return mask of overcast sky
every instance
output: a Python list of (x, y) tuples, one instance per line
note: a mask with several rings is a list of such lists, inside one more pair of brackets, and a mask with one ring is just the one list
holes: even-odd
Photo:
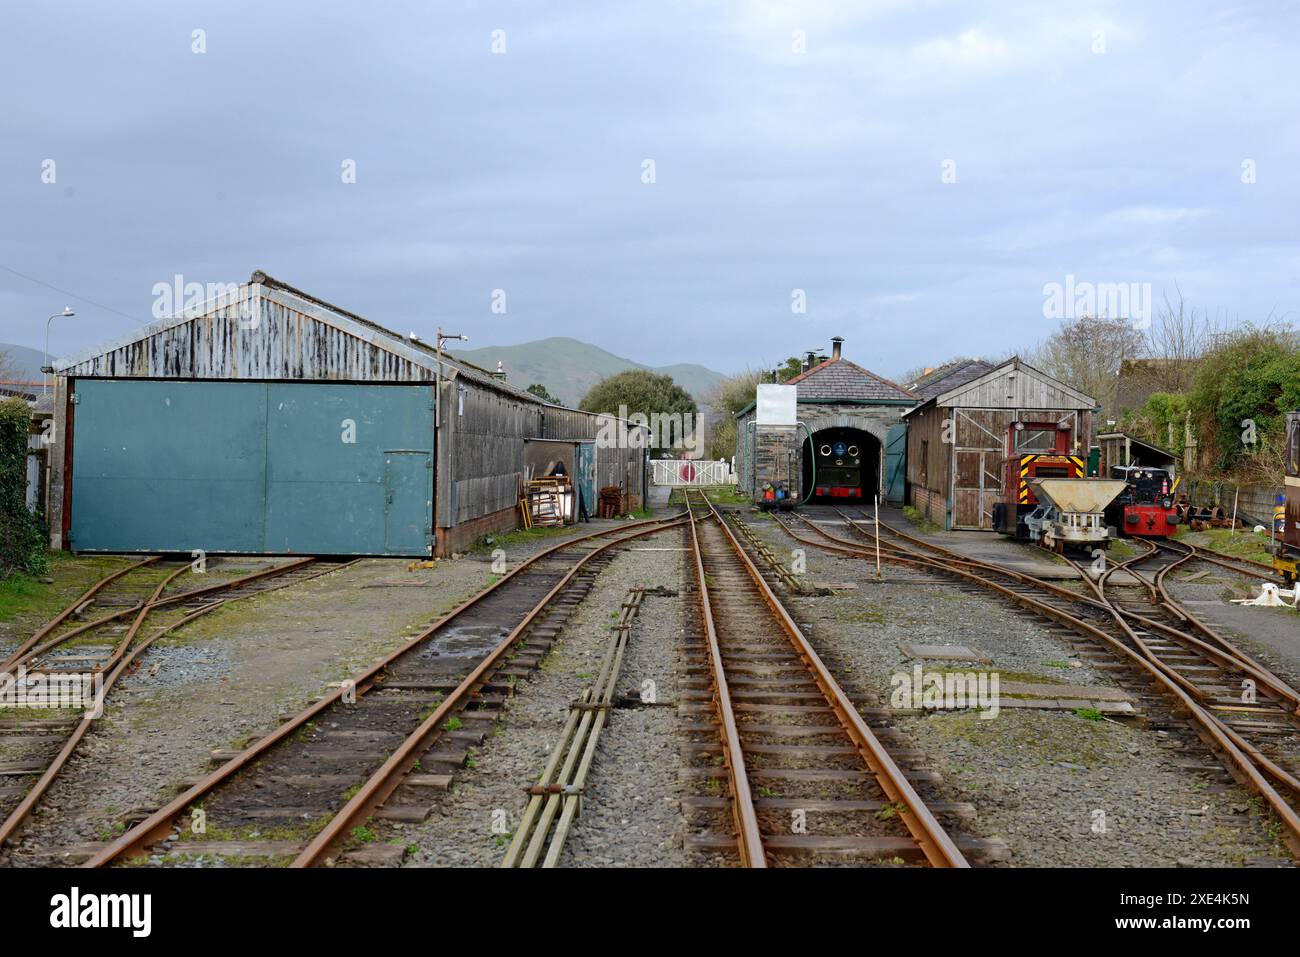
[[(1241, 320), (1300, 315), (1300, 71), (1300, 13), (1295, 2), (1009, 3), (918, 2), (678, 3), (453, 2), (449, 3), (49, 2), (5, 5), (0, 42), (0, 340), (42, 348), (45, 317), (71, 304), (79, 315), (55, 324), (56, 356), (126, 332), (151, 318), (156, 282), (240, 282), (257, 268), (395, 329), (430, 336), (439, 323), (483, 346), (567, 334), (651, 365), (691, 360), (730, 372), (847, 337), (846, 355), (886, 375), (958, 353), (1003, 353), (1050, 333), (1042, 288), (1049, 282), (1149, 282), (1157, 299), (1176, 282), (1191, 303)], [(491, 312), (494, 289), (506, 291), (506, 314)], [(794, 290), (804, 290), (807, 313), (792, 312)], [(343, 182), (346, 160), (355, 161), (356, 183)]]

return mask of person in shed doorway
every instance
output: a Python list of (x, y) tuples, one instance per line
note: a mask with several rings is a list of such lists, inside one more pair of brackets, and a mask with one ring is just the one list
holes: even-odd
[[(580, 487), (576, 489), (577, 494), (578, 516), (579, 521), (584, 522), (590, 522), (590, 517), (587, 505)], [(549, 473), (550, 476), (555, 477), (567, 476), (567, 470), (564, 464), (563, 460), (557, 460)]]

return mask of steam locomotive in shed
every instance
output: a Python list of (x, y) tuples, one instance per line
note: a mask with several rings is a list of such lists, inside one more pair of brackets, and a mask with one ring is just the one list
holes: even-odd
[(813, 495), (819, 498), (838, 498), (858, 500), (863, 499), (862, 464), (862, 451), (857, 442), (861, 436), (856, 430), (847, 428), (830, 428), (818, 432), (813, 443), (814, 471)]

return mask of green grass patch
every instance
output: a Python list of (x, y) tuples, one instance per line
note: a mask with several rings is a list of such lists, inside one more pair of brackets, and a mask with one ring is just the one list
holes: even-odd
[(1109, 548), (1108, 553), (1110, 558), (1115, 561), (1122, 561), (1136, 556), (1140, 553), (1129, 542), (1123, 539), (1112, 539), (1109, 544)]
[(1199, 532), (1193, 532), (1186, 525), (1178, 527), (1176, 540), (1227, 556), (1245, 559), (1272, 565), (1272, 557), (1269, 551), (1270, 539), (1268, 534), (1257, 534), (1247, 528), (1234, 530), (1214, 528)]
[(46, 621), (71, 603), (98, 580), (136, 560), (109, 556), (78, 556), (63, 552), (52, 552), (49, 557), (50, 565), (47, 577), (54, 580), (52, 585), (38, 578), (21, 574), (0, 579), (0, 622), (38, 625)]
[(914, 506), (908, 505), (903, 508), (904, 514), (910, 522), (924, 532), (928, 533), (943, 532), (942, 526), (927, 519), (921, 511)]
[[(711, 503), (722, 505), (748, 505), (752, 504), (748, 496), (738, 491), (736, 486), (729, 485), (725, 486), (712, 486), (698, 488)], [(670, 494), (669, 505), (685, 505), (685, 490), (680, 488), (674, 488)]]
[(578, 526), (540, 526), (529, 529), (517, 529), (513, 531), (489, 536), (490, 542), (485, 539), (474, 544), (470, 550), (475, 553), (489, 553), (499, 548), (506, 549), (514, 546), (551, 538), (570, 536), (579, 532)]

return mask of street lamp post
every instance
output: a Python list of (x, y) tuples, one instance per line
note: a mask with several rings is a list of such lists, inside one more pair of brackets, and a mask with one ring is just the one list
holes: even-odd
[(445, 334), (440, 326), (436, 333), (437, 368), (435, 372), (436, 378), (436, 385), (435, 394), (436, 398), (440, 403), (441, 367), (442, 369), (443, 347), (445, 342), (453, 340), (469, 341), (469, 337), (465, 335), (453, 334)]
[(75, 314), (71, 307), (66, 307), (61, 313), (53, 315), (47, 319), (46, 333), (45, 342), (44, 365), (42, 369), (43, 375), (43, 393), (48, 393), (48, 374), (43, 370), (49, 367), (49, 339), (50, 327), (54, 319), (62, 317), (73, 317)]

